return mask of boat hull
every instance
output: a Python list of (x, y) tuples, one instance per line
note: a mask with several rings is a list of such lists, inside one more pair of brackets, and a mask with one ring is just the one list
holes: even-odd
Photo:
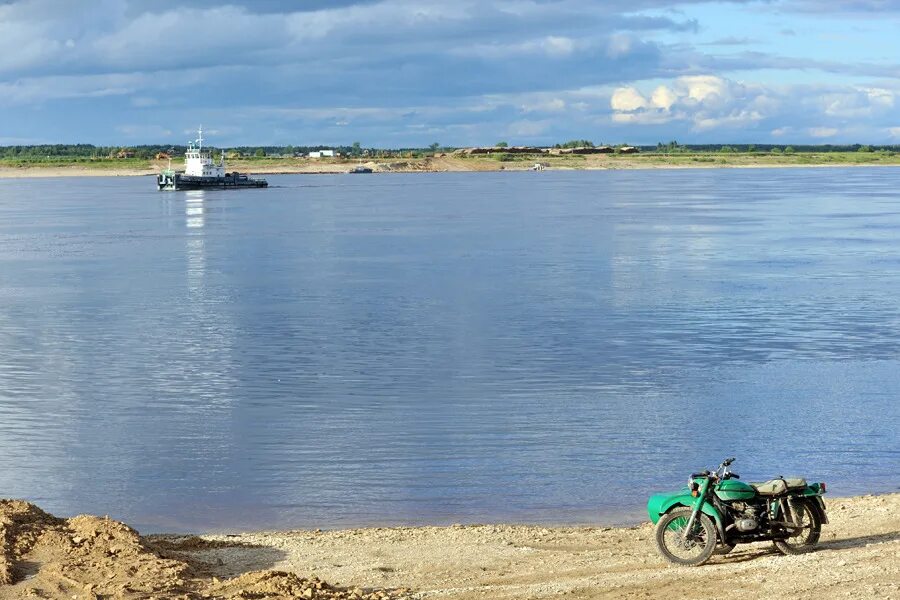
[(265, 179), (254, 179), (239, 173), (229, 173), (221, 177), (212, 177), (190, 176), (179, 173), (160, 173), (157, 178), (158, 190), (165, 191), (206, 189), (231, 189), (254, 188), (264, 188), (269, 185)]

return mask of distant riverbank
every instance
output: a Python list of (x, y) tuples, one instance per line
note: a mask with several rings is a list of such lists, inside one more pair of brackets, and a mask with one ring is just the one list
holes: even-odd
[[(742, 153), (683, 153), (673, 154), (651, 153), (632, 155), (521, 155), (507, 154), (472, 156), (442, 153), (432, 157), (359, 160), (345, 159), (272, 158), (241, 159), (228, 161), (228, 169), (245, 173), (268, 174), (333, 174), (346, 173), (356, 165), (365, 165), (377, 172), (479, 172), (532, 170), (538, 163), (547, 170), (608, 170), (631, 169), (827, 167), (872, 166), (900, 166), (900, 155), (882, 153), (833, 152), (829, 153), (760, 154)], [(157, 174), (168, 166), (164, 161), (112, 160), (92, 162), (65, 161), (41, 162), (0, 162), (0, 178), (96, 176), (148, 176)], [(177, 170), (184, 169), (181, 161), (173, 161), (172, 167)]]

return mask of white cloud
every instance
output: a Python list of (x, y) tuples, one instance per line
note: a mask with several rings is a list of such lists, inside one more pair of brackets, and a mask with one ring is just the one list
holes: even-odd
[(647, 100), (635, 87), (624, 87), (622, 88), (617, 88), (612, 95), (610, 103), (613, 110), (619, 112), (629, 112), (638, 110), (648, 106)]
[(654, 91), (651, 97), (651, 101), (654, 106), (669, 111), (678, 99), (678, 95), (671, 89), (664, 85), (659, 85)]
[(623, 124), (660, 124), (675, 120), (691, 120), (696, 131), (718, 128), (733, 128), (754, 123), (764, 118), (765, 97), (760, 91), (720, 77), (708, 75), (678, 77), (668, 85), (657, 85), (649, 100), (633, 86), (618, 88), (614, 91), (610, 101), (613, 122)]
[(835, 128), (827, 127), (813, 127), (808, 130), (809, 135), (816, 138), (825, 138), (832, 137), (837, 134), (839, 130)]
[(732, 128), (745, 127), (763, 119), (763, 115), (757, 111), (737, 110), (725, 115), (714, 117), (699, 117), (694, 119), (694, 123), (697, 130), (722, 128)]
[(676, 82), (682, 90), (685, 90), (687, 97), (698, 102), (707, 102), (714, 101), (718, 99), (726, 100), (730, 91), (730, 82), (720, 77), (709, 75), (704, 75), (700, 76), (687, 76), (676, 79)]
[(900, 126), (896, 127), (892, 127), (888, 128), (888, 132), (891, 136), (892, 137), (896, 138), (900, 138)]
[[(628, 86), (615, 89), (610, 98), (611, 121), (618, 124), (655, 125), (677, 121), (687, 122), (693, 132), (732, 131), (744, 134), (761, 129), (775, 138), (800, 132), (810, 138), (830, 138), (842, 132), (861, 131), (850, 126), (856, 122), (889, 115), (893, 109), (897, 92), (884, 87), (834, 86), (828, 88), (813, 85), (771, 86), (736, 81), (713, 75), (692, 75), (677, 78), (656, 86), (648, 100), (638, 87)], [(797, 123), (792, 127), (777, 124), (792, 119)], [(834, 126), (820, 126), (823, 121), (834, 121)]]
[(567, 102), (561, 98), (555, 97), (554, 98), (538, 99), (522, 104), (521, 107), (522, 112), (563, 112), (567, 107)]
[(845, 119), (859, 119), (887, 113), (894, 107), (895, 99), (895, 94), (890, 90), (882, 88), (871, 88), (853, 87), (845, 89), (834, 90), (824, 94), (820, 97), (824, 113), (830, 116)]
[(542, 40), (541, 45), (545, 52), (546, 53), (551, 56), (566, 56), (572, 54), (576, 47), (576, 43), (572, 38), (561, 36), (548, 36)]
[(893, 107), (895, 103), (895, 94), (893, 91), (882, 88), (864, 88), (864, 90), (873, 104), (880, 105), (889, 108)]

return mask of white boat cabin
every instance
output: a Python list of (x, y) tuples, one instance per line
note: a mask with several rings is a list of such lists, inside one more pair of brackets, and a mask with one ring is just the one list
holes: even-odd
[(214, 163), (209, 153), (202, 152), (202, 126), (198, 131), (198, 139), (193, 141), (189, 142), (187, 150), (185, 154), (185, 175), (199, 177), (224, 177), (225, 173), (225, 158), (223, 150), (221, 161), (218, 165)]

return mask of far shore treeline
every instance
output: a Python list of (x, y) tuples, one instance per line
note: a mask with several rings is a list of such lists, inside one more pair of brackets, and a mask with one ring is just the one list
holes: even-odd
[[(20, 162), (84, 162), (128, 158), (147, 160), (169, 156), (180, 158), (187, 149), (184, 145), (153, 144), (122, 146), (99, 146), (91, 144), (0, 145), (0, 160)], [(859, 152), (900, 153), (900, 145), (826, 144), (815, 145), (803, 144), (680, 144), (674, 141), (649, 145), (636, 145), (641, 153), (669, 154), (704, 153), (740, 153), (745, 154)], [(459, 148), (434, 143), (426, 147), (392, 148), (363, 147), (358, 141), (350, 145), (340, 146), (317, 145), (313, 146), (288, 145), (282, 146), (239, 146), (224, 148), (209, 146), (209, 150), (214, 153), (225, 151), (230, 158), (276, 158), (303, 157), (314, 151), (332, 150), (344, 157), (420, 157), (432, 155), (439, 152), (451, 152)], [(554, 148), (593, 147), (594, 143), (588, 140), (573, 140), (544, 147)], [(493, 147), (502, 148), (512, 145), (505, 142), (497, 142)]]

